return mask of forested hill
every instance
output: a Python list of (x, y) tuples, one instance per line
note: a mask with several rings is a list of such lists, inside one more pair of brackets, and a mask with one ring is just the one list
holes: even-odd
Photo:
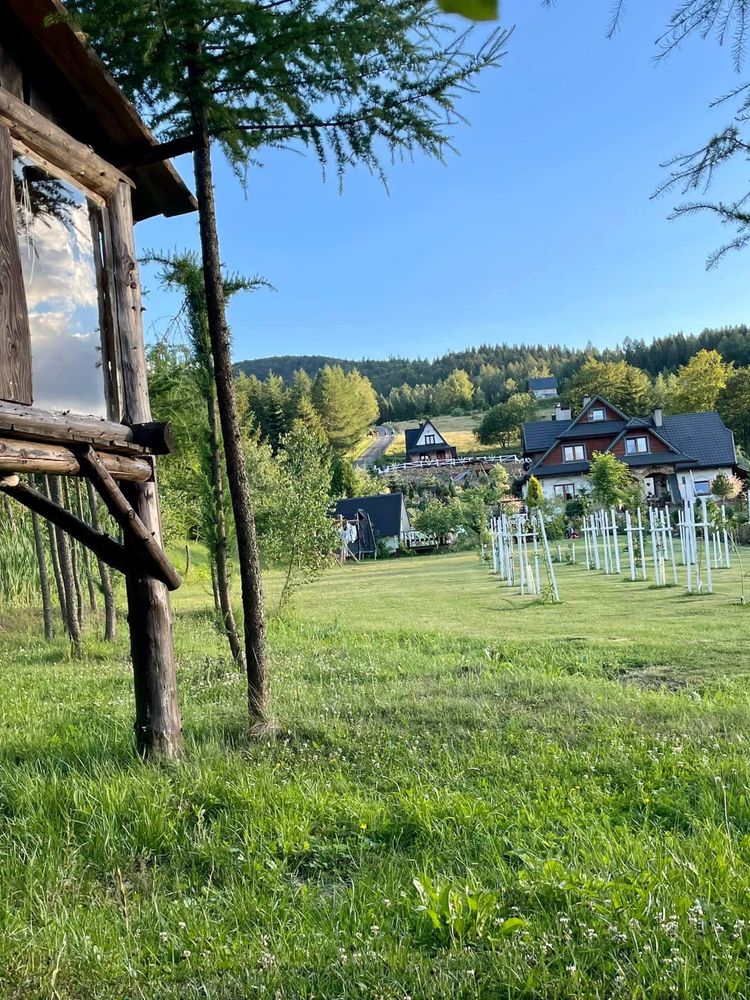
[(573, 349), (558, 345), (506, 344), (486, 345), (448, 353), (434, 360), (393, 357), (385, 360), (363, 359), (358, 361), (319, 356), (280, 356), (242, 361), (235, 365), (235, 370), (264, 379), (271, 372), (289, 381), (295, 371), (302, 369), (313, 378), (324, 365), (339, 365), (346, 371), (356, 368), (371, 381), (376, 391), (386, 397), (391, 389), (404, 385), (433, 384), (448, 377), (455, 369), (463, 369), (475, 380), (484, 365), (493, 366), (510, 373), (547, 366), (550, 372), (563, 381), (573, 375), (587, 357), (593, 356), (602, 360), (623, 360), (644, 370), (653, 377), (675, 371), (701, 349), (719, 350), (725, 360), (741, 366), (750, 366), (750, 328), (741, 325), (719, 329), (707, 329), (698, 334), (675, 334), (649, 341), (628, 338), (616, 348), (602, 351), (590, 343), (585, 349)]

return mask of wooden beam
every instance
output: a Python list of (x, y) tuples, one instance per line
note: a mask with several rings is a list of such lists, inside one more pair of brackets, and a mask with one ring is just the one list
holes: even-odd
[[(63, 446), (41, 443), (0, 438), (0, 474), (15, 473), (37, 473), (78, 476), (83, 474), (78, 455), (72, 450)], [(112, 454), (104, 454), (101, 460), (110, 475), (119, 480), (143, 483), (150, 481), (153, 475), (151, 462), (146, 458), (137, 458)]]
[[(130, 571), (126, 576), (131, 653), (133, 665), (136, 708), (135, 730), (139, 751), (145, 755), (179, 757), (182, 750), (182, 729), (176, 683), (176, 665), (173, 646), (172, 617), (168, 590), (164, 584), (147, 573)], [(120, 360), (123, 414), (128, 423), (143, 424), (152, 420), (149, 398), (143, 333), (140, 289), (133, 226), (131, 192), (125, 184), (121, 184), (108, 204), (105, 219), (105, 241), (108, 265), (112, 268), (112, 284)], [(163, 545), (157, 481), (155, 475), (152, 482), (127, 486), (127, 499), (158, 545)]]
[(120, 526), (126, 538), (129, 537), (134, 549), (140, 552), (139, 562), (145, 567), (149, 568), (153, 576), (162, 581), (171, 590), (177, 590), (181, 585), (182, 581), (180, 576), (168, 560), (161, 546), (155, 539), (154, 534), (147, 529), (106, 468), (100, 456), (89, 447), (80, 453), (81, 468), (88, 477), (103, 500), (111, 515)]
[(0, 479), (0, 491), (46, 519), (92, 550), (96, 556), (114, 568), (124, 573), (133, 568), (133, 558), (124, 547), (109, 536), (92, 528), (69, 511), (37, 491), (22, 483), (10, 484)]
[(61, 174), (104, 199), (113, 195), (119, 185), (132, 183), (125, 175), (99, 156), (89, 147), (79, 142), (62, 129), (5, 90), (0, 89), (0, 123), (7, 127), (11, 136), (39, 156)]
[(149, 454), (169, 454), (172, 449), (172, 436), (169, 424), (150, 421), (142, 424), (127, 425), (90, 416), (47, 411), (0, 401), (0, 436), (71, 446), (76, 445), (90, 445), (98, 451), (118, 453), (125, 455), (142, 456)]
[(13, 154), (10, 132), (0, 124), (0, 398), (26, 404), (32, 403), (32, 377), (30, 328), (17, 231), (18, 227), (13, 177)]

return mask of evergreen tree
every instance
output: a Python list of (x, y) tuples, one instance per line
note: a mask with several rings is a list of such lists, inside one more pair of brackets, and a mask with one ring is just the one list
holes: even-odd
[(716, 408), (725, 424), (733, 431), (737, 442), (745, 451), (750, 450), (750, 368), (738, 368), (731, 372), (724, 387), (719, 393), (716, 400)]
[(324, 165), (331, 159), (339, 173), (359, 162), (383, 176), (382, 153), (392, 156), (419, 151), (441, 158), (458, 117), (455, 108), (459, 92), (471, 88), (481, 70), (498, 65), (508, 33), (497, 28), (472, 52), (467, 32), (450, 38), (451, 27), (427, 0), (400, 0), (396, 3), (355, 0), (344, 5), (334, 0), (293, 0), (265, 3), (222, 0), (69, 0), (69, 7), (122, 86), (167, 141), (149, 151), (152, 160), (193, 152), (209, 335), (240, 560), (250, 713), (262, 733), (269, 722), (269, 691), (262, 581), (253, 507), (234, 383), (221, 263), (213, 177), (213, 147), (217, 142), (238, 172), (256, 160), (263, 146), (287, 147), (296, 142), (312, 150)]
[(541, 507), (544, 501), (544, 493), (540, 482), (537, 477), (532, 475), (529, 479), (527, 486), (526, 501), (528, 508), (534, 508)]

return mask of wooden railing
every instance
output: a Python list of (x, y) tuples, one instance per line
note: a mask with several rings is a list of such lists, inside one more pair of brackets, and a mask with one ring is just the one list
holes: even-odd
[(453, 467), (462, 466), (477, 462), (481, 462), (493, 464), (504, 463), (502, 464), (522, 463), (524, 459), (516, 455), (480, 455), (478, 456), (469, 456), (453, 459), (433, 459), (402, 463), (389, 465), (377, 470), (379, 475), (386, 475), (396, 471), (440, 467)]

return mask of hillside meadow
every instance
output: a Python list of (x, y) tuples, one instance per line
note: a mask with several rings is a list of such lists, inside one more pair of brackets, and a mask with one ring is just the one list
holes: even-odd
[[(275, 708), (283, 733), (278, 741), (254, 744), (245, 735), (243, 680), (232, 667), (209, 612), (210, 585), (198, 550), (185, 586), (176, 596), (176, 638), (186, 739), (184, 763), (148, 765), (134, 759), (131, 738), (131, 683), (123, 627), (114, 650), (90, 639), (83, 662), (68, 660), (63, 642), (41, 643), (37, 612), (0, 610), (0, 997), (64, 1000), (298, 998), (709, 998), (750, 996), (747, 917), (750, 888), (749, 608), (739, 605), (740, 568), (717, 572), (717, 594), (697, 597), (559, 566), (562, 605), (517, 597), (498, 583), (473, 553), (349, 565), (299, 593), (289, 617), (271, 622)], [(270, 604), (279, 581), (269, 576)]]

